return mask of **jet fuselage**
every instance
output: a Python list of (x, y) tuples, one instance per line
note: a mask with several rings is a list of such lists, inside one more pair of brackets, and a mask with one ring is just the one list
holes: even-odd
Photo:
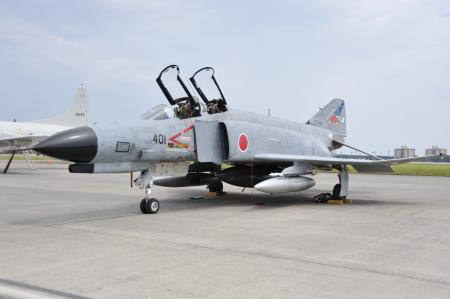
[[(185, 119), (172, 118), (161, 120), (137, 120), (113, 124), (99, 124), (73, 129), (54, 135), (39, 145), (40, 152), (46, 153), (45, 147), (57, 149), (58, 152), (46, 152), (51, 156), (58, 157), (78, 163), (93, 165), (87, 172), (127, 172), (144, 170), (160, 162), (192, 161), (209, 162), (202, 160), (200, 153), (215, 153), (219, 149), (220, 162), (231, 163), (246, 163), (251, 162), (254, 155), (264, 153), (291, 154), (315, 156), (331, 156), (333, 133), (328, 130), (305, 124), (238, 110), (230, 110), (226, 112)], [(215, 127), (211, 126), (212, 133), (209, 137), (207, 133), (197, 134), (200, 124), (222, 124), (223, 129), (215, 134)], [(71, 147), (70, 155), (64, 155), (63, 147)], [(81, 149), (76, 157), (72, 154), (78, 146)], [(83, 157), (81, 151), (86, 151)], [(208, 138), (208, 140), (199, 140), (203, 138)], [(221, 135), (218, 140), (216, 135)]]

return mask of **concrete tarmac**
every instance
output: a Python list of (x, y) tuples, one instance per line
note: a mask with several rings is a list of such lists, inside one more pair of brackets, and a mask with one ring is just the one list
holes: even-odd
[(138, 207), (144, 191), (129, 187), (129, 174), (69, 174), (63, 165), (37, 165), (37, 171), (27, 170), (23, 162), (14, 162), (8, 175), (0, 175), (0, 298), (450, 298), (450, 178), (379, 175), (350, 175), (350, 189), (351, 205), (315, 204), (311, 198), (316, 194), (329, 191), (338, 180), (335, 174), (320, 174), (315, 177), (318, 185), (304, 192), (272, 196), (227, 185), (223, 196), (193, 200), (189, 197), (206, 194), (204, 187), (170, 188), (154, 187), (152, 194), (160, 200), (161, 208), (157, 215), (142, 215)]

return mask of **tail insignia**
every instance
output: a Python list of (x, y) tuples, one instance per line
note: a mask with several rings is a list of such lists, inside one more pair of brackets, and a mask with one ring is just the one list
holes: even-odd
[(337, 125), (345, 123), (345, 118), (341, 116), (342, 111), (344, 107), (344, 103), (342, 103), (334, 112), (328, 119), (329, 122)]

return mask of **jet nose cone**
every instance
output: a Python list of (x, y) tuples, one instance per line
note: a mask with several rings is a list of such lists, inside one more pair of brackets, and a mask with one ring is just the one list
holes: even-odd
[(57, 134), (51, 136), (33, 147), (33, 150), (46, 155), (59, 159), (66, 160), (78, 163), (87, 163), (93, 160), (97, 153), (97, 137), (94, 131), (88, 127), (79, 127), (57, 133)]

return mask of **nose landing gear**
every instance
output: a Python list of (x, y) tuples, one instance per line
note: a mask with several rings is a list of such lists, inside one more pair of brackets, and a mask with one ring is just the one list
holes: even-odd
[(159, 201), (155, 198), (143, 198), (140, 204), (140, 209), (143, 214), (156, 214), (159, 210), (160, 206)]
[(146, 197), (141, 201), (140, 205), (140, 209), (143, 214), (154, 214), (158, 213), (160, 206), (159, 201), (155, 198), (150, 198), (151, 191), (151, 187), (153, 184), (153, 172), (150, 168), (149, 170), (142, 171), (140, 175), (134, 182), (137, 185), (142, 189), (145, 189)]

